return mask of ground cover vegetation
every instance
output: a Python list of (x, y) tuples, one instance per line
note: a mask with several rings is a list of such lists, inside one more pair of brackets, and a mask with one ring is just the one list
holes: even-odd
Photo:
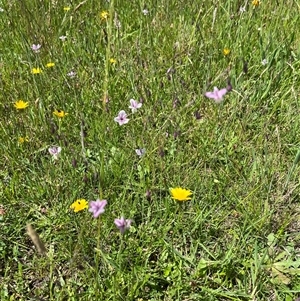
[(1, 49), (0, 60), (1, 113), (0, 226), (0, 300), (7, 300), (244, 300), (296, 300), (300, 295), (299, 175), (300, 15), (300, 1), (193, 1), (123, 1), (119, 0), (97, 1), (1, 0), (0, 6)]

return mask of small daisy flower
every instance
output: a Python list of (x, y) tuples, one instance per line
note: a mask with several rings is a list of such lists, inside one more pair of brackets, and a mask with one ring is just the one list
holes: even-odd
[(33, 68), (32, 70), (32, 74), (38, 74), (42, 73), (42, 70), (39, 68)]
[(60, 118), (62, 118), (66, 116), (67, 115), (69, 114), (67, 113), (62, 110), (58, 110), (56, 109), (53, 113), (54, 115)]
[(148, 15), (149, 13), (150, 12), (146, 9), (143, 9), (142, 12), (144, 15)]
[(114, 222), (116, 226), (117, 226), (121, 233), (122, 234), (124, 234), (126, 230), (130, 228), (132, 222), (133, 221), (129, 219), (125, 219), (123, 216), (119, 219), (115, 219)]
[(114, 120), (115, 122), (119, 123), (120, 126), (129, 122), (129, 118), (128, 120), (127, 115), (125, 111), (123, 110), (121, 110), (118, 114), (118, 116), (114, 118)]
[(55, 64), (56, 63), (50, 62), (45, 65), (47, 66), (45, 67), (50, 68), (55, 66)]
[(116, 63), (116, 59), (112, 58), (111, 57), (109, 61), (111, 64), (115, 64)]
[(54, 160), (57, 160), (59, 155), (60, 154), (62, 149), (61, 148), (61, 147), (54, 146), (49, 148), (48, 149), (48, 150)]
[(74, 212), (78, 212), (88, 208), (88, 202), (84, 199), (77, 199), (76, 201), (71, 204), (70, 209), (74, 210)]
[(25, 142), (29, 142), (29, 140), (28, 136), (24, 136), (26, 137), (19, 137), (18, 140), (19, 144), (23, 144)]
[(223, 51), (224, 56), (228, 56), (230, 53), (230, 49), (228, 48), (224, 48)]
[(36, 53), (40, 52), (41, 45), (39, 44), (35, 45), (37, 44), (33, 44), (31, 47), (31, 49), (34, 50), (32, 51)]
[(263, 59), (262, 62), (261, 62), (263, 66), (264, 66), (268, 64), (268, 60), (267, 59)]
[(129, 107), (132, 111), (132, 113), (135, 113), (138, 109), (142, 107), (142, 103), (140, 103), (133, 99), (130, 99), (130, 105)]
[(170, 191), (171, 194), (173, 199), (180, 201), (186, 201), (191, 199), (192, 191), (183, 188), (177, 187), (175, 188), (171, 188)]
[(109, 16), (109, 15), (108, 11), (102, 11), (100, 14), (100, 19), (103, 20), (107, 20)]
[(29, 104), (28, 102), (24, 102), (23, 100), (18, 100), (20, 101), (16, 101), (14, 104), (14, 106), (17, 110), (21, 110), (26, 108), (30, 105)]

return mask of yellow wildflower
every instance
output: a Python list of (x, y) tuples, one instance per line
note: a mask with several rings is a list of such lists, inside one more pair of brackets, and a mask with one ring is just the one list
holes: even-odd
[(255, 7), (259, 6), (260, 2), (259, 0), (253, 0), (252, 3), (253, 6)]
[(170, 188), (170, 192), (172, 196), (173, 199), (180, 201), (184, 201), (189, 200), (191, 199), (192, 191), (183, 188), (177, 187), (175, 188)]
[(115, 64), (116, 63), (116, 59), (112, 58), (111, 57), (109, 61), (111, 64)]
[(24, 136), (26, 137), (19, 137), (18, 140), (19, 144), (23, 144), (25, 142), (29, 142), (29, 140), (28, 136)]
[(27, 102), (22, 101), (24, 100), (18, 100), (20, 101), (16, 101), (14, 104), (14, 107), (19, 110), (24, 109), (29, 106), (29, 103)]
[(51, 67), (55, 66), (55, 63), (51, 62), (47, 63), (46, 66), (47, 68), (51, 68)]
[(88, 208), (88, 202), (84, 199), (77, 199), (76, 201), (71, 204), (70, 209), (72, 209), (75, 211), (73, 212), (78, 212)]
[(224, 56), (226, 56), (230, 54), (230, 49), (228, 48), (224, 48), (223, 51)]
[(70, 9), (70, 7), (64, 7), (63, 10), (65, 11), (69, 11)]
[(101, 21), (102, 20), (107, 20), (109, 16), (109, 15), (108, 11), (102, 11), (100, 14)]
[(38, 74), (42, 73), (42, 70), (39, 68), (33, 68), (32, 70), (32, 74)]
[(60, 118), (62, 118), (66, 116), (67, 115), (69, 114), (67, 113), (62, 110), (58, 110), (56, 109), (53, 113), (54, 115)]

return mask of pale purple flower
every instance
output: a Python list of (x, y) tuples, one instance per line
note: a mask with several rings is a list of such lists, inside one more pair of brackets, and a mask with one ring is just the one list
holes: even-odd
[(205, 96), (209, 98), (214, 99), (214, 101), (217, 103), (219, 103), (223, 100), (223, 96), (228, 92), (226, 88), (224, 88), (220, 90), (216, 87), (214, 87), (214, 91), (212, 92), (207, 92), (206, 91)]
[(35, 45), (37, 44), (33, 44), (31, 47), (31, 49), (34, 50), (32, 51), (36, 53), (40, 52), (41, 45), (39, 44)]
[(53, 159), (57, 160), (60, 153), (62, 149), (60, 148), (62, 147), (53, 146), (49, 148), (48, 149), (49, 153), (51, 154)]
[(67, 38), (67, 36), (63, 36), (65, 35), (61, 36), (60, 35), (59, 39), (64, 42)]
[(145, 148), (141, 148), (139, 149), (135, 149), (136, 154), (140, 157), (141, 157), (145, 154), (146, 150)]
[(93, 217), (96, 218), (105, 211), (104, 208), (106, 206), (107, 202), (107, 200), (102, 200), (98, 199), (95, 201), (90, 201), (89, 204), (89, 212), (93, 213)]
[(134, 113), (138, 110), (137, 109), (141, 108), (142, 104), (143, 103), (140, 103), (133, 99), (130, 99), (130, 104), (129, 108), (133, 111), (131, 112)]
[(119, 123), (120, 126), (129, 122), (129, 118), (128, 120), (127, 115), (125, 111), (123, 110), (121, 110), (118, 114), (118, 116), (114, 118), (114, 121)]
[(122, 235), (123, 234), (124, 234), (126, 230), (130, 228), (132, 222), (133, 221), (129, 219), (125, 219), (123, 216), (119, 219), (115, 219), (114, 222), (115, 224), (119, 229)]
[(71, 77), (69, 78), (74, 78), (76, 76), (76, 72), (72, 71), (71, 70), (68, 74), (67, 72), (67, 76)]

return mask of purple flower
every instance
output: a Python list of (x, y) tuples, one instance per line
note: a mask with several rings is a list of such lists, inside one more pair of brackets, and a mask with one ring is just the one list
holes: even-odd
[(67, 72), (67, 76), (71, 77), (69, 78), (74, 78), (76, 76), (76, 72), (72, 71), (71, 70), (68, 74)]
[(135, 149), (136, 154), (140, 157), (141, 157), (145, 154), (146, 150), (145, 148), (141, 148), (139, 149)]
[(90, 201), (89, 204), (89, 212), (93, 213), (93, 217), (96, 218), (105, 211), (104, 208), (106, 206), (107, 202), (107, 200), (102, 200), (98, 199), (95, 201)]
[(114, 118), (114, 121), (119, 123), (120, 126), (129, 122), (129, 118), (128, 120), (127, 115), (125, 111), (123, 110), (121, 110), (118, 114), (118, 116)]
[(216, 87), (214, 87), (214, 91), (212, 92), (206, 92), (205, 95), (207, 97), (215, 100), (216, 103), (218, 103), (222, 102), (223, 98), (224, 95), (228, 92), (226, 88), (224, 88), (220, 90)]
[(125, 219), (123, 216), (119, 219), (115, 219), (114, 222), (115, 224), (119, 229), (122, 235), (125, 231), (130, 228), (132, 222), (133, 221), (129, 219)]
[(31, 47), (31, 49), (34, 50), (32, 51), (36, 53), (40, 52), (41, 45), (39, 44), (35, 45), (37, 44), (33, 44)]
[(133, 111), (131, 112), (134, 113), (138, 110), (137, 109), (141, 108), (142, 104), (143, 103), (140, 103), (133, 99), (130, 99), (130, 104), (129, 108)]
[(54, 146), (49, 148), (48, 149), (49, 153), (52, 155), (53, 159), (57, 160), (59, 155), (61, 151), (61, 147)]

